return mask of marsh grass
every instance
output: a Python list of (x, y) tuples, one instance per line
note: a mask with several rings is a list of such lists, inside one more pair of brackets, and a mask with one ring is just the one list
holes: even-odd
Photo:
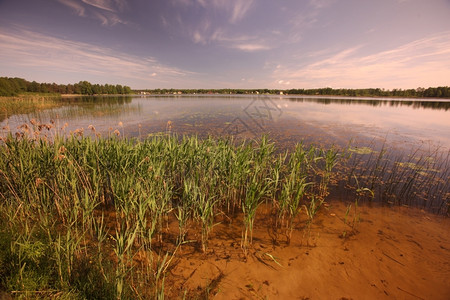
[(10, 116), (14, 114), (24, 114), (57, 107), (63, 105), (60, 95), (49, 95), (29, 94), (25, 94), (20, 96), (14, 97), (0, 97), (0, 122), (6, 119)]
[(384, 203), (390, 205), (418, 206), (440, 214), (448, 214), (450, 200), (449, 196), (450, 184), (449, 180), (450, 174), (450, 151), (438, 148), (430, 149), (417, 148), (410, 152), (390, 151), (384, 144), (379, 150), (365, 151), (361, 154), (354, 150), (347, 154), (347, 161), (339, 168), (340, 178), (346, 177), (345, 184), (359, 201), (372, 201)]
[[(274, 226), (284, 230), (289, 245), (294, 230), (301, 228), (301, 216), (308, 234), (315, 217), (330, 196), (332, 186), (338, 186), (343, 180), (355, 199), (353, 219), (350, 206), (343, 222), (355, 230), (359, 220), (358, 203), (366, 200), (375, 201), (379, 198), (388, 203), (412, 205), (416, 199), (422, 199), (421, 204), (437, 207), (441, 213), (448, 213), (448, 195), (449, 157), (439, 152), (399, 157), (390, 155), (387, 150), (378, 151), (353, 151), (326, 149), (298, 144), (294, 150), (276, 154), (275, 144), (264, 137), (258, 140), (238, 142), (231, 139), (180, 137), (171, 134), (173, 123), (167, 124), (167, 134), (141, 140), (124, 138), (123, 133), (102, 138), (84, 136), (81, 131), (64, 138), (55, 134), (52, 139), (43, 139), (35, 132), (46, 128), (35, 122), (21, 135), (4, 137), (0, 143), (0, 288), (20, 297), (40, 296), (50, 298), (164, 298), (166, 277), (176, 254), (188, 243), (197, 243), (197, 248), (206, 253), (209, 248), (208, 242), (218, 219), (232, 221), (237, 214), (243, 218), (241, 245), (246, 257), (250, 252), (259, 208), (262, 203), (271, 206), (277, 219)], [(178, 237), (171, 240), (168, 231), (170, 220), (176, 220), (179, 230)], [(192, 235), (198, 227), (201, 236), (200, 240), (186, 239)]]

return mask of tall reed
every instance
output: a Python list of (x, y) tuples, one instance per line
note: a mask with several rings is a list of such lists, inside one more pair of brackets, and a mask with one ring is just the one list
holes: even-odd
[[(197, 224), (201, 235), (200, 248), (206, 252), (220, 215), (225, 215), (227, 220), (233, 220), (235, 213), (242, 212), (243, 222), (241, 244), (245, 255), (249, 255), (260, 206), (265, 203), (276, 211), (276, 226), (284, 229), (289, 244), (298, 225), (305, 221), (301, 218), (305, 213), (307, 229), (328, 199), (337, 183), (350, 188), (349, 197), (355, 201), (355, 219), (345, 222), (354, 229), (358, 218), (357, 206), (366, 199), (401, 205), (422, 205), (448, 215), (450, 204), (448, 199), (450, 163), (450, 152), (417, 150), (412, 153), (397, 154), (383, 146), (379, 152), (368, 148), (364, 151), (329, 149), (299, 144), (291, 151), (277, 152), (275, 145), (266, 137), (256, 140), (238, 142), (232, 139), (200, 138), (167, 134), (143, 140), (112, 136), (101, 138), (85, 136), (81, 130), (67, 137), (56, 136), (47, 140), (34, 132), (46, 129), (36, 122), (27, 128), (27, 134), (7, 135), (0, 142), (0, 259), (6, 271), (0, 268), (0, 275), (8, 291), (15, 291), (26, 297), (31, 289), (48, 296), (55, 291), (84, 298), (143, 298), (163, 296), (166, 273), (178, 250), (182, 249)], [(178, 239), (171, 239), (170, 225), (175, 219), (179, 228)], [(173, 124), (168, 124), (168, 132)]]

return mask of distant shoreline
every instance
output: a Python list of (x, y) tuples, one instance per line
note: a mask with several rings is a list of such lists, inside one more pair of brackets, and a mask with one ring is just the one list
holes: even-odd
[(352, 100), (350, 99), (373, 100), (382, 100), (409, 101), (413, 100), (416, 101), (441, 102), (450, 101), (450, 98), (426, 97), (428, 98), (420, 97), (413, 97), (391, 96), (354, 96), (332, 95), (317, 95), (295, 94), (285, 94), (281, 95), (273, 94), (227, 94), (215, 93), (211, 94), (203, 93), (169, 94), (171, 93), (163, 94), (157, 94), (153, 93), (151, 94), (135, 94), (127, 95), (125, 96), (152, 97), (156, 96), (165, 97), (190, 97), (194, 96), (225, 97), (229, 96), (236, 97), (261, 97), (265, 96), (273, 98), (307, 98), (314, 99), (312, 98), (327, 99), (345, 99)]
[(253, 93), (243, 94), (235, 93), (231, 94), (221, 93), (183, 93), (179, 94), (167, 93), (153, 93), (141, 94), (137, 93), (127, 94), (96, 94), (92, 95), (76, 94), (56, 94), (52, 93), (48, 94), (40, 93), (35, 94), (29, 93), (31, 94), (21, 94), (14, 96), (0, 96), (0, 99), (8, 99), (6, 98), (14, 99), (39, 97), (44, 98), (58, 98), (58, 97), (66, 99), (82, 97), (156, 97), (215, 97), (259, 97), (282, 98), (330, 99), (335, 99), (350, 100), (354, 99), (363, 100), (396, 101), (412, 101), (435, 102), (450, 102), (450, 98), (432, 97), (418, 97), (410, 96), (412, 97), (398, 96), (357, 96), (335, 95), (319, 95), (297, 94), (257, 94)]
[(161, 94), (156, 93), (140, 94), (136, 93), (128, 94), (97, 94), (93, 95), (73, 94), (61, 94), (57, 95), (53, 94), (48, 94), (48, 95), (40, 93), (35, 95), (31, 94), (25, 94), (14, 96), (0, 96), (0, 99), (8, 99), (6, 98), (14, 99), (39, 97), (42, 98), (57, 98), (68, 99), (82, 97), (140, 97), (144, 98), (147, 97), (244, 97), (266, 97), (275, 98), (322, 99), (361, 100), (395, 101), (411, 101), (434, 102), (450, 102), (450, 98), (430, 97), (420, 97), (388, 96), (355, 96), (333, 95), (318, 95), (296, 94), (284, 94), (280, 95), (274, 94), (236, 94), (214, 93), (211, 94), (207, 93), (191, 93), (173, 94), (169, 93)]

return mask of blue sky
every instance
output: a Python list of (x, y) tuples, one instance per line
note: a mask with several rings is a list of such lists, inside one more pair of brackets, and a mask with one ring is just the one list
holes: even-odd
[(136, 89), (147, 88), (278, 88), (282, 89), (327, 87), (338, 88), (411, 88), (450, 85), (450, 0), (199, 0), (0, 0), (0, 76), (19, 77), (40, 82), (74, 83), (84, 79), (94, 83), (124, 84)]

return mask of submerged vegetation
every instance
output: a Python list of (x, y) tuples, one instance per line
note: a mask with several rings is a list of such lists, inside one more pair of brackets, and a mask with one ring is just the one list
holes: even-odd
[[(343, 192), (355, 202), (353, 219), (349, 219), (350, 204), (344, 222), (356, 232), (358, 202), (379, 200), (391, 204), (406, 205), (419, 204), (445, 214), (449, 213), (449, 157), (438, 153), (424, 154), (418, 152), (406, 157), (393, 157), (384, 148), (377, 152), (368, 148), (326, 149), (299, 144), (291, 151), (281, 152), (265, 136), (258, 140), (238, 142), (230, 138), (216, 139), (212, 137), (202, 140), (194, 136), (179, 137), (168, 134), (142, 140), (121, 138), (120, 133), (106, 137), (86, 137), (80, 133), (67, 137), (53, 136), (51, 140), (39, 137), (39, 132), (53, 125), (34, 123), (24, 133), (2, 138), (0, 147), (0, 289), (19, 297), (68, 298), (162, 298), (165, 291), (165, 278), (175, 255), (187, 243), (197, 243), (199, 251), (207, 252), (209, 238), (218, 222), (241, 218), (242, 230), (241, 245), (244, 257), (248, 256), (259, 206), (269, 207), (277, 221), (273, 226), (285, 233), (285, 242), (289, 243), (294, 230), (298, 229), (301, 214), (309, 225), (328, 200)], [(175, 222), (179, 236), (172, 239), (167, 230)], [(189, 240), (193, 236), (199, 236), (199, 240)]]
[(25, 95), (27, 96), (15, 97), (0, 97), (0, 121), (2, 121), (10, 116), (14, 114), (24, 114), (28, 113), (42, 110), (49, 109), (63, 105), (57, 96), (51, 97), (47, 95), (46, 96), (34, 95)]

